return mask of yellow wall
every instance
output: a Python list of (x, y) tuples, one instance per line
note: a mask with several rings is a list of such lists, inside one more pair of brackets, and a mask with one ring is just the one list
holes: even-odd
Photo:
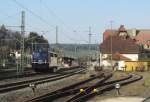
[(126, 61), (125, 63), (126, 67), (125, 71), (136, 71), (137, 67), (139, 69), (140, 68), (144, 68), (144, 71), (147, 71), (148, 69), (149, 64), (150, 66), (150, 62), (148, 61)]

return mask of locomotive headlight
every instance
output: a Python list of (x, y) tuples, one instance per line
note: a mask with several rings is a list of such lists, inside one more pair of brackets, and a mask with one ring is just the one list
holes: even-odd
[(35, 61), (37, 60), (33, 60), (33, 63), (37, 62)]
[(47, 61), (48, 60), (45, 60), (45, 64)]

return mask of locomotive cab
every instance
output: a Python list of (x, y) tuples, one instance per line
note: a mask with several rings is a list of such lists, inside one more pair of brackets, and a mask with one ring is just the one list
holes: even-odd
[(35, 51), (34, 53), (33, 51), (32, 58), (32, 68), (36, 71), (45, 71), (49, 69), (49, 65), (48, 56), (48, 52), (44, 51)]
[(36, 44), (32, 44), (32, 67), (35, 71), (44, 72), (50, 72), (48, 71), (56, 72), (57, 70), (57, 54), (53, 52), (49, 51), (49, 45), (44, 43), (39, 44), (35, 43)]

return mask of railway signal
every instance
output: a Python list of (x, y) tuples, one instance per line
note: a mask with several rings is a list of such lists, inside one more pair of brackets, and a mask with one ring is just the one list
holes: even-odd
[(120, 86), (121, 88), (120, 84), (116, 83), (118, 84), (115, 84), (115, 88), (118, 96), (120, 95)]
[(98, 93), (98, 89), (94, 88), (93, 91), (94, 93)]
[(81, 88), (80, 91), (80, 93), (85, 92), (85, 90)]
[(36, 86), (35, 83), (30, 83), (29, 86), (32, 90), (32, 91), (34, 94), (35, 95)]

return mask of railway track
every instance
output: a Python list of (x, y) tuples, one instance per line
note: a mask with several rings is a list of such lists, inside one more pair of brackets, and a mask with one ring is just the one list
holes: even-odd
[(150, 98), (150, 97), (148, 97), (146, 98), (141, 102), (149, 102)]
[(33, 79), (24, 81), (17, 82), (6, 84), (4, 84), (0, 85), (0, 93), (8, 92), (11, 91), (20, 89), (24, 88), (29, 87), (29, 84), (34, 83), (36, 85), (48, 82), (54, 81), (68, 77), (82, 72), (85, 70), (83, 69), (78, 69), (78, 70), (70, 72), (67, 73), (67, 72), (63, 74), (60, 74), (47, 77), (37, 79)]
[[(122, 86), (135, 82), (143, 78), (142, 76), (136, 75), (130, 75), (130, 77), (126, 79), (121, 80), (123, 79), (121, 79), (117, 81), (113, 81), (103, 85), (104, 86), (99, 88), (98, 87), (97, 92), (92, 92), (94, 91), (84, 93), (84, 95), (83, 93), (81, 97), (81, 95), (75, 96), (72, 98), (66, 101), (67, 102), (85, 102), (93, 97), (97, 95), (100, 95), (107, 91), (109, 91), (113, 89), (115, 89), (115, 85), (118, 84), (120, 84)], [(94, 86), (93, 89), (95, 88)]]
[(43, 74), (41, 73), (37, 73), (30, 69), (31, 70), (27, 69), (29, 70), (25, 70), (24, 74), (17, 74), (17, 71), (12, 70), (14, 71), (10, 71), (0, 72), (0, 81), (8, 79), (19, 78), (25, 77), (38, 75), (39, 74)]
[[(10, 71), (0, 72), (0, 81), (6, 80), (9, 79), (22, 78), (26, 77), (30, 77), (40, 75), (44, 75), (50, 73), (50, 72), (45, 73), (39, 72), (35, 72), (31, 69), (27, 69), (29, 70), (24, 70), (26, 71), (22, 74), (18, 74), (17, 76), (17, 71), (14, 71), (16, 70)], [(58, 74), (62, 73), (73, 70), (77, 70), (78, 68), (78, 66), (74, 66), (76, 67), (64, 68), (60, 68), (60, 70), (57, 70), (59, 71), (54, 73)], [(52, 74), (54, 74), (53, 72)]]
[(70, 91), (72, 88), (78, 87), (84, 84), (96, 79), (96, 78), (100, 78), (103, 77), (104, 74), (102, 72), (99, 76), (95, 76), (82, 81), (76, 83), (65, 87), (61, 89), (59, 89), (55, 91), (41, 96), (33, 99), (31, 100), (26, 101), (29, 102), (37, 102), (42, 101), (47, 99), (51, 99), (51, 100), (56, 98), (61, 96), (58, 95), (60, 95), (64, 94), (62, 95), (67, 94), (63, 92), (66, 92), (66, 90), (69, 90), (69, 93), (73, 93)]
[(47, 94), (33, 99), (26, 102), (44, 102), (42, 101), (47, 102), (48, 102), (56, 99), (65, 95), (74, 93), (75, 91), (80, 90), (83, 86), (84, 84), (88, 84), (87, 83), (92, 81), (98, 78), (100, 81), (101, 82), (105, 81), (112, 76), (112, 74), (108, 77), (104, 78), (104, 73), (101, 73), (100, 75), (93, 77), (90, 78), (80, 82), (67, 86), (63, 88)]
[[(69, 99), (68, 98), (64, 101), (67, 102), (85, 102), (91, 98), (97, 95), (99, 95), (105, 92), (106, 91), (107, 91), (111, 90), (115, 88), (115, 84), (118, 83), (122, 86), (126, 85), (139, 80), (142, 79), (142, 76), (134, 75), (129, 75), (126, 77), (119, 79), (110, 81), (106, 81), (111, 78), (112, 74), (110, 74), (106, 76), (101, 80), (94, 84), (90, 86), (78, 87), (76, 87), (73, 85), (66, 87), (62, 89), (56, 91), (45, 95), (40, 97), (38, 97), (28, 101), (26, 102), (51, 102), (59, 99), (59, 98), (73, 95), (74, 96)], [(79, 92), (82, 88), (84, 91), (79, 93)], [(93, 92), (94, 89), (96, 89), (96, 92)], [(81, 84), (83, 83), (79, 83), (77, 84)], [(75, 87), (71, 87), (73, 86)]]

